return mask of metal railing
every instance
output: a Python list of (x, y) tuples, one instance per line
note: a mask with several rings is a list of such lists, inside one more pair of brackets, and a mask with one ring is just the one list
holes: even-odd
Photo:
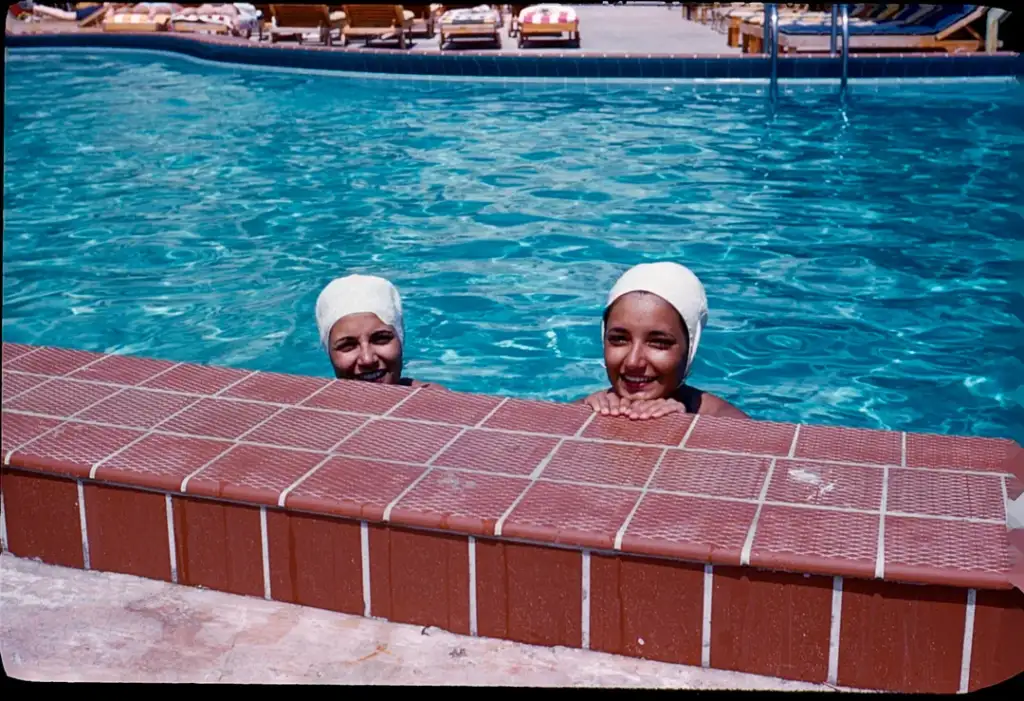
[[(830, 56), (835, 57), (838, 49), (837, 44), (841, 43), (840, 60), (841, 58), (840, 99), (845, 101), (848, 89), (849, 65), (849, 4), (832, 4), (831, 12)], [(778, 98), (778, 61), (779, 45), (778, 4), (767, 2), (764, 6), (764, 19), (763, 42), (770, 63), (769, 100), (774, 103)]]

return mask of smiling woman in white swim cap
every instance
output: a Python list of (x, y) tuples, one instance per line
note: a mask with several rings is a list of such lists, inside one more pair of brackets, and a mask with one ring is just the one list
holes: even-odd
[(584, 401), (600, 414), (614, 416), (625, 415), (632, 419), (651, 419), (679, 412), (739, 418), (748, 418), (746, 414), (725, 400), (686, 384), (708, 315), (706, 294), (702, 282), (687, 268), (671, 261), (636, 265), (620, 277), (609, 294), (604, 313), (603, 328), (604, 359), (611, 388), (591, 394)]
[(377, 276), (350, 275), (332, 281), (321, 291), (316, 304), (316, 317), (321, 343), (326, 349), (337, 378), (358, 380), (384, 384), (420, 385), (424, 383), (402, 377), (404, 353), (404, 331), (401, 298), (393, 283)]

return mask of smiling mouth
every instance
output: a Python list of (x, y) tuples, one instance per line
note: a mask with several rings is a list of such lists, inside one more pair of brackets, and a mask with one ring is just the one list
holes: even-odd
[(356, 379), (361, 381), (378, 382), (384, 378), (387, 373), (387, 370), (377, 370), (371, 372), (357, 373), (355, 376)]
[(620, 375), (621, 379), (630, 393), (635, 393), (642, 392), (656, 382), (658, 376)]

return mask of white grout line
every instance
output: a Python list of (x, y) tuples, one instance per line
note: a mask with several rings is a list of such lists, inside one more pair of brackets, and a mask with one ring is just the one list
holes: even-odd
[(434, 462), (453, 444), (470, 429), (464, 426), (457, 434), (443, 445), (427, 462), (420, 466), (426, 468), (416, 479), (403, 490), (389, 503), (384, 512), (383, 517), (384, 522), (390, 521), (390, 515), (396, 504), (431, 474), (434, 468)]
[(167, 523), (167, 529), (169, 548), (169, 555), (171, 578), (172, 582), (178, 584), (178, 573), (176, 547), (176, 538), (174, 526), (172, 495), (168, 492), (165, 496), (165, 507)]
[(965, 693), (969, 692), (970, 674), (974, 632), (976, 601), (976, 590), (972, 588), (967, 591), (967, 601), (965, 615), (965, 623), (960, 674), (959, 693)]
[(415, 389), (380, 416), (383, 417), (387, 417), (389, 416), (407, 402), (420, 393), (424, 386), (422, 386)]
[(7, 531), (6, 522), (6, 510), (2, 491), (0, 491), (0, 551), (4, 552), (8, 551)]
[[(48, 346), (33, 346), (30, 350), (15, 357), (8, 360), (7, 363), (11, 363), (21, 358), (27, 357), (47, 347)], [(28, 344), (21, 344), (24, 345), (30, 345)]]
[(278, 507), (284, 507), (288, 495), (296, 488), (335, 456), (327, 455), (309, 470), (281, 492), (278, 501)]
[(1008, 497), (1007, 479), (1004, 475), (1000, 479), (1003, 502), (1003, 517), (1002, 521), (1008, 525), (1009, 525), (1009, 517), (1010, 501)]
[(843, 580), (842, 576), (833, 576), (833, 582), (828, 662), (827, 682), (832, 685), (837, 685), (840, 644)]
[(486, 422), (496, 414), (498, 410), (502, 407), (509, 401), (509, 397), (505, 397), (491, 410), (479, 421), (474, 425), (474, 428), (479, 428), (483, 426)]
[(363, 520), (360, 524), (361, 558), (362, 582), (364, 609), (363, 616), (369, 618), (371, 615), (371, 595), (369, 541), (368, 532), (368, 523)]
[(879, 520), (876, 553), (875, 571), (874, 574), (875, 578), (880, 579), (884, 578), (885, 560), (885, 518), (887, 510), (889, 477), (889, 468), (884, 466), (883, 471), (881, 501), (879, 513)]
[(594, 420), (597, 415), (597, 412), (593, 412), (584, 422), (574, 435), (574, 438), (580, 438), (586, 429)]
[(801, 426), (801, 424), (797, 424), (795, 430), (790, 448), (788, 452), (788, 458), (794, 458)]
[(477, 585), (476, 558), (476, 540), (474, 536), (468, 536), (468, 543), (469, 575), (469, 614), (470, 636), (478, 636), (477, 601), (477, 593), (476, 589)]
[(748, 531), (741, 553), (740, 565), (749, 566), (752, 547), (755, 538), (758, 522), (766, 499), (766, 495), (773, 476), (776, 460), (773, 458), (770, 463), (758, 500), (758, 505)]
[(683, 448), (686, 444), (694, 431), (697, 424), (700, 418), (700, 415), (693, 415), (693, 419), (690, 424), (684, 436), (678, 446), (679, 448)]
[(261, 537), (262, 559), (262, 567), (264, 594), (264, 598), (269, 601), (272, 597), (270, 574), (269, 551), (269, 546), (267, 520), (267, 506), (260, 506), (260, 525)]
[[(662, 444), (581, 437), (572, 437), (574, 441), (581, 442), (649, 448), (669, 448), (683, 452), (703, 454), (771, 459), (785, 459), (800, 463), (812, 463), (818, 465), (847, 466), (880, 468), (887, 467), (901, 467), (900, 465), (823, 459), (781, 456), (765, 453), (747, 453), (738, 451), (696, 448), (684, 448)], [(346, 412), (225, 397), (217, 397), (218, 401), (254, 404), (278, 408), (288, 408), (365, 417), (371, 420), (380, 420), (384, 417), (358, 412)], [(5, 409), (5, 413), (113, 428), (132, 428), (120, 424), (78, 419), (22, 410)], [(990, 470), (970, 470), (951, 468), (930, 468), (908, 468), (930, 473), (988, 476), (1009, 474)], [(475, 430), (504, 434), (562, 439), (566, 436), (557, 434), (476, 426)], [(388, 418), (387, 420), (464, 429), (464, 425), (408, 418)], [(190, 437), (219, 441), (233, 440), (221, 437), (198, 434), (186, 434), (155, 428), (153, 434)], [(324, 452), (319, 450), (264, 444), (243, 440), (240, 444), (273, 447), (309, 452)], [(210, 395), (185, 395), (209, 400)]]
[(582, 649), (590, 649), (590, 622), (591, 600), (591, 554), (589, 550), (584, 549), (582, 552), (582, 569), (581, 614), (581, 645)]
[(191, 473), (184, 477), (179, 487), (180, 492), (185, 493), (188, 484), (190, 480), (216, 461), (227, 454), (237, 446), (242, 444), (234, 443), (230, 443), (226, 449), (217, 454), (205, 463)]
[(709, 563), (704, 565), (703, 594), (702, 630), (701, 645), (701, 667), (710, 669), (711, 636), (712, 614), (713, 576), (713, 565)]
[(905, 468), (907, 465), (907, 434), (904, 430), (901, 434), (901, 461), (900, 466)]
[(529, 491), (536, 483), (537, 479), (546, 467), (567, 438), (562, 437), (529, 476), (530, 482), (500, 517), (495, 526), (494, 533), (495, 536), (501, 536), (504, 524), (507, 519)]
[(91, 569), (91, 565), (87, 524), (84, 486), (82, 480), (77, 480), (77, 492), (79, 507), (80, 525), (82, 542), (83, 562), (83, 567), (86, 571)]
[(623, 538), (630, 524), (646, 495), (650, 485), (653, 481), (669, 448), (665, 448), (660, 454), (652, 471), (645, 483), (642, 489), (639, 497), (622, 525), (616, 534), (613, 547), (616, 551), (621, 550), (621, 546)]
[[(18, 373), (21, 374), (49, 378), (35, 385), (4, 400), (5, 405), (28, 393), (41, 388), (52, 383), (57, 380), (66, 380), (74, 382), (76, 380), (71, 380), (65, 375), (46, 375), (38, 373)], [(85, 369), (99, 362), (109, 356), (105, 355), (93, 360), (80, 367), (70, 371), (72, 373)], [(40, 347), (19, 357), (26, 357), (43, 347)], [(9, 370), (6, 372), (18, 372)]]

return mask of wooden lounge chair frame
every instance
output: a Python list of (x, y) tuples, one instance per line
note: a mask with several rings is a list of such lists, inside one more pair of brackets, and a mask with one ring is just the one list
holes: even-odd
[[(482, 22), (474, 24), (448, 25), (447, 30), (444, 25), (439, 23), (439, 50), (444, 51), (446, 43), (452, 38), (490, 40), (500, 49), (502, 45), (501, 32), (504, 26), (502, 14), (500, 8), (496, 10), (499, 17), (495, 23)], [(445, 6), (444, 10), (457, 9), (450, 6)], [(473, 7), (473, 5), (465, 5), (457, 7)]]
[(410, 34), (420, 32), (427, 38), (433, 38), (437, 30), (439, 14), (431, 10), (431, 4), (418, 4), (408, 5), (402, 5), (404, 10), (412, 11), (414, 15), (413, 24), (410, 30)]
[[(135, 32), (144, 33), (165, 31), (169, 28), (171, 23), (170, 19), (171, 15), (157, 15), (156, 17), (166, 18), (159, 21), (139, 22), (135, 23), (127, 22), (118, 22), (106, 21), (111, 19), (119, 13), (107, 11), (102, 13), (105, 19), (102, 23), (102, 27), (105, 32)], [(133, 6), (127, 5), (126, 9)]]
[[(930, 35), (884, 34), (850, 34), (850, 51), (893, 50), (901, 49), (913, 51), (942, 50), (951, 53), (979, 51), (984, 44), (984, 38), (969, 26), (984, 16), (990, 8), (978, 5), (973, 11), (945, 29)], [(789, 34), (779, 32), (779, 52), (827, 52), (829, 48), (830, 34)], [(763, 53), (763, 27), (745, 24), (740, 28), (743, 35), (743, 48), (745, 53)], [(951, 38), (959, 33), (966, 33), (969, 38)]]
[(400, 50), (407, 47), (407, 36), (410, 32), (413, 23), (411, 19), (407, 20), (404, 15), (404, 8), (400, 5), (345, 5), (344, 9), (347, 19), (346, 25), (342, 30), (342, 45), (347, 46), (351, 38), (362, 38), (367, 45), (371, 39), (397, 39)]
[(272, 23), (268, 31), (271, 43), (276, 43), (281, 36), (293, 37), (301, 44), (305, 33), (317, 31), (321, 43), (331, 47), (333, 42), (332, 29), (341, 29), (344, 21), (333, 21), (330, 17), (330, 11), (327, 5), (308, 5), (274, 4), (270, 6)]

